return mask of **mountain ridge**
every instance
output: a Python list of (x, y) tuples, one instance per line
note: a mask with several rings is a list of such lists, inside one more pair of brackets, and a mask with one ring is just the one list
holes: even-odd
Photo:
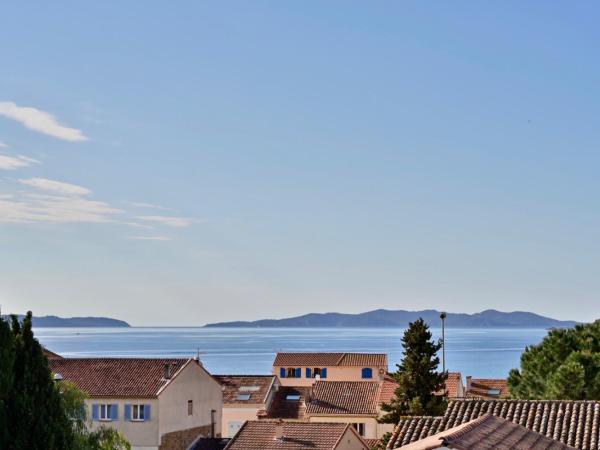
[[(203, 326), (209, 328), (241, 327), (256, 328), (289, 328), (293, 327), (306, 328), (331, 327), (347, 328), (352, 327), (406, 327), (408, 323), (416, 320), (421, 317), (432, 326), (440, 325), (440, 311), (430, 309), (417, 311), (377, 309), (363, 313), (351, 314), (334, 312), (320, 313), (310, 313), (294, 317), (279, 319), (265, 319), (253, 321), (238, 321), (210, 323)], [(446, 328), (567, 328), (575, 326), (578, 322), (570, 320), (559, 320), (524, 311), (503, 312), (491, 309), (487, 309), (478, 313), (471, 314), (463, 313), (447, 313), (445, 324)]]
[[(84, 328), (87, 327), (124, 327), (128, 328), (131, 326), (126, 322), (118, 319), (103, 317), (73, 317), (65, 318), (52, 315), (47, 316), (33, 316), (32, 323), (34, 328), (55, 327), (73, 328), (78, 327)], [(25, 317), (21, 314), (16, 314), (20, 321)], [(9, 317), (8, 315), (2, 317)]]

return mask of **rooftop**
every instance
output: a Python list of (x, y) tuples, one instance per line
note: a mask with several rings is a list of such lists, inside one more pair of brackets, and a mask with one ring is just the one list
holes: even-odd
[(474, 398), (487, 400), (500, 399), (509, 397), (510, 393), (509, 394), (508, 384), (506, 379), (485, 379), (473, 378), (470, 383), (470, 387), (466, 393), (467, 398)]
[[(62, 375), (63, 379), (71, 382), (91, 397), (146, 398), (156, 397), (161, 389), (165, 386), (176, 376), (178, 371), (190, 360), (182, 359), (154, 359), (132, 358), (58, 358), (49, 360), (50, 369), (55, 373)], [(165, 379), (165, 368), (168, 364), (170, 368), (171, 379)]]
[(266, 403), (269, 394), (275, 382), (276, 377), (272, 375), (215, 375), (214, 377), (223, 387), (223, 400), (224, 404), (262, 404)]
[(416, 441), (450, 429), (488, 414), (516, 423), (530, 430), (575, 448), (581, 449), (600, 450), (600, 402), (596, 401), (525, 400), (486, 400), (467, 399), (463, 400), (451, 400), (444, 415), (439, 417), (412, 417), (401, 420), (394, 431), (387, 448), (401, 448)]
[(303, 366), (327, 367), (328, 366), (383, 366), (387, 368), (388, 365), (387, 354), (357, 353), (297, 353), (277, 353), (273, 366), (288, 366), (292, 367)]
[[(280, 424), (274, 421), (247, 421), (229, 443), (225, 450), (332, 450), (336, 448), (338, 443), (347, 430), (352, 428), (349, 424), (337, 423), (284, 422)], [(276, 439), (276, 426), (281, 426), (283, 438)], [(365, 443), (364, 450), (368, 448)], [(360, 442), (360, 437), (356, 436)]]
[(309, 396), (310, 387), (293, 387), (281, 386), (275, 394), (272, 402), (266, 414), (266, 418), (275, 418), (295, 420), (305, 420), (306, 407), (306, 403)]
[(382, 382), (353, 381), (319, 381), (314, 384), (311, 398), (307, 405), (306, 411), (308, 415), (377, 415), (380, 397)]
[(455, 398), (459, 397), (459, 389), (462, 384), (462, 376), (460, 372), (449, 372), (448, 377), (445, 383), (448, 398)]

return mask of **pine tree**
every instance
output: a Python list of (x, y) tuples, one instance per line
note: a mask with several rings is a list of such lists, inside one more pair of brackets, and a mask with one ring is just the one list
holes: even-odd
[(402, 362), (397, 365), (397, 371), (391, 375), (398, 384), (394, 397), (390, 402), (381, 406), (382, 410), (387, 413), (378, 420), (383, 423), (397, 423), (401, 417), (413, 415), (442, 415), (446, 409), (447, 403), (445, 396), (438, 394), (444, 390), (447, 373), (438, 372), (439, 360), (437, 353), (442, 347), (441, 341), (434, 342), (428, 326), (420, 317), (415, 323), (410, 323), (402, 338), (402, 344), (404, 349)]

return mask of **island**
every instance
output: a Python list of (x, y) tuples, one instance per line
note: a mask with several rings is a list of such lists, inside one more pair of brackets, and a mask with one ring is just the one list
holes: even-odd
[[(94, 327), (131, 327), (128, 323), (124, 321), (116, 319), (103, 317), (72, 317), (66, 318), (51, 315), (47, 316), (33, 316), (33, 328), (54, 327), (69, 327), (73, 328)], [(18, 315), (18, 316), (21, 321), (24, 315)]]
[[(430, 310), (412, 311), (379, 309), (357, 314), (349, 314), (332, 312), (326, 313), (314, 313), (283, 319), (268, 319), (252, 321), (237, 321), (205, 324), (205, 327), (267, 328), (288, 327), (314, 328), (351, 327), (407, 327), (409, 322), (422, 318), (433, 327), (441, 326), (440, 315), (442, 311)], [(512, 312), (505, 312), (489, 309), (476, 314), (456, 313), (446, 313), (445, 326), (449, 328), (567, 328), (575, 326), (577, 322), (569, 320), (558, 320), (542, 316), (534, 313), (518, 311)]]

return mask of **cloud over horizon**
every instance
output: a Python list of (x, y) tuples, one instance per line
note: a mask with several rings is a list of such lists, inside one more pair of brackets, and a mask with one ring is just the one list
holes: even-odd
[(80, 129), (68, 127), (59, 123), (55, 116), (45, 111), (32, 107), (27, 107), (19, 106), (13, 102), (7, 101), (0, 101), (0, 115), (18, 122), (27, 128), (63, 140), (73, 142), (79, 142), (89, 140)]
[(15, 170), (20, 168), (29, 166), (33, 164), (38, 164), (42, 163), (39, 160), (21, 155), (12, 156), (0, 154), (0, 170)]

